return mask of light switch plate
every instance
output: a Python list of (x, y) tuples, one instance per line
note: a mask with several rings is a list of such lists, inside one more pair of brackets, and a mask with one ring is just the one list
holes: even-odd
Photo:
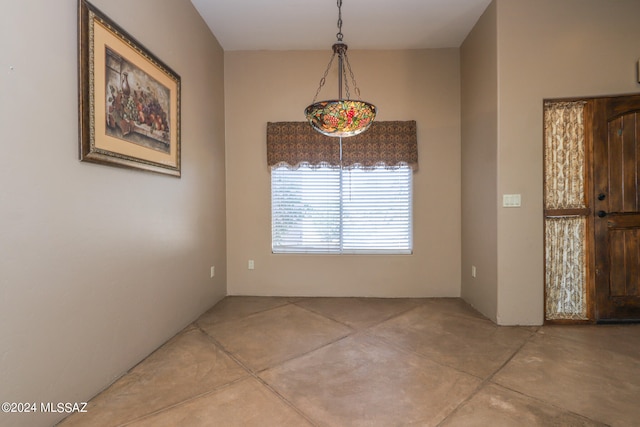
[(521, 207), (521, 195), (519, 194), (504, 194), (503, 197), (503, 207)]

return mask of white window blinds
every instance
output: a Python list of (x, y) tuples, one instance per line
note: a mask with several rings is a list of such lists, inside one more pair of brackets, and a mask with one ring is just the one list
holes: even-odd
[(342, 170), (342, 253), (411, 253), (411, 220), (412, 170), (407, 166), (395, 169), (388, 169), (381, 167), (370, 169), (353, 168)]
[(330, 253), (407, 254), (412, 252), (412, 170), (408, 165), (389, 169), (383, 166), (364, 168), (359, 167), (345, 168), (325, 165), (312, 167), (302, 165), (296, 169), (285, 167), (273, 167), (271, 173), (272, 195), (272, 249), (274, 253)]
[(272, 249), (274, 253), (340, 253), (340, 176), (341, 172), (339, 168), (331, 167), (310, 168), (309, 166), (302, 166), (294, 170), (284, 167), (272, 168), (271, 178), (272, 192)]

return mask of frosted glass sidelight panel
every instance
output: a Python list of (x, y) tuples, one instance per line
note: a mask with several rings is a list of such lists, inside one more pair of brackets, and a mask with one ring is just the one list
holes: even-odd
[(566, 218), (549, 218), (545, 219), (546, 287), (546, 320), (564, 319), (587, 320), (586, 291), (586, 248), (586, 217), (568, 217)]
[(545, 164), (545, 209), (568, 209), (585, 207), (585, 184), (584, 180), (585, 156), (584, 125), (584, 102), (558, 102), (545, 104), (544, 118), (545, 138), (544, 160)]

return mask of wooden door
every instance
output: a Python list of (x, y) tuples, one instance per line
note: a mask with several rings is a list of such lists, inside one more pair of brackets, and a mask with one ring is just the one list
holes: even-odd
[(595, 259), (595, 317), (598, 322), (625, 321), (640, 321), (640, 96), (630, 96), (595, 99), (593, 127), (593, 160), (594, 196), (593, 200)]

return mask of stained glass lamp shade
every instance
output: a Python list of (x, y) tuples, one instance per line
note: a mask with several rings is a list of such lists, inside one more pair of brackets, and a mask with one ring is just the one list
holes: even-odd
[[(341, 41), (343, 37), (341, 30), (342, 23), (341, 14), (342, 0), (337, 1), (339, 12), (337, 42), (332, 46), (333, 54), (323, 76), (313, 101), (305, 110), (305, 115), (313, 128), (322, 134), (333, 137), (348, 137), (357, 135), (367, 130), (375, 119), (376, 113), (376, 108), (373, 104), (361, 100), (350, 99), (350, 92), (346, 72), (348, 68), (355, 94), (359, 97), (360, 92), (356, 84), (354, 75), (347, 57), (347, 45)], [(338, 57), (338, 99), (327, 100), (316, 102), (317, 97), (325, 82), (329, 70), (336, 56)], [(343, 86), (346, 92), (346, 100), (343, 96)]]
[(376, 107), (370, 103), (362, 101), (345, 99), (346, 100), (327, 100), (318, 102), (308, 106), (305, 110), (305, 115), (315, 130), (325, 135), (339, 137), (347, 137), (356, 135), (367, 130), (375, 118), (376, 112)]

